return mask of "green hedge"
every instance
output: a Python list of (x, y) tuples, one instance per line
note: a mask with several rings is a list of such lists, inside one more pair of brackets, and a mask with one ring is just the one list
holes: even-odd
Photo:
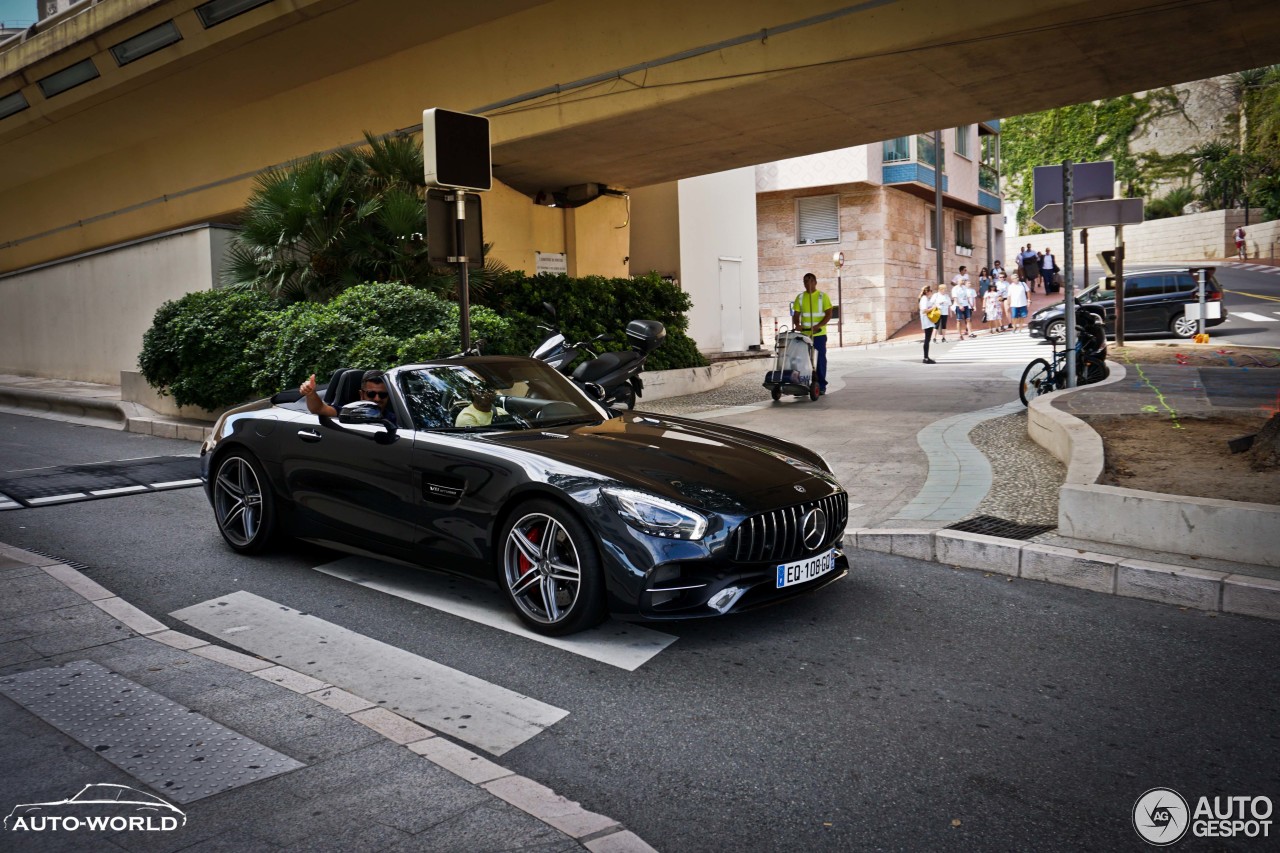
[[(382, 368), (447, 356), (460, 351), (459, 306), (430, 292), (399, 284), (372, 283), (348, 288), (326, 303), (302, 302), (283, 306), (258, 291), (226, 289), (193, 293), (160, 306), (144, 338), (139, 364), (144, 379), (180, 404), (218, 409), (298, 385), (311, 372), (322, 379), (341, 366)], [(485, 292), (485, 305), (473, 304), (471, 311), (472, 340), (485, 340), (485, 353), (528, 354), (545, 335), (536, 328), (544, 300), (556, 306), (567, 338), (580, 341), (608, 331), (619, 339), (607, 349), (624, 349), (624, 326), (629, 319), (656, 319), (667, 325), (667, 343), (650, 357), (646, 368), (656, 370), (707, 364), (687, 334), (688, 295), (654, 275), (630, 280), (507, 273)]]

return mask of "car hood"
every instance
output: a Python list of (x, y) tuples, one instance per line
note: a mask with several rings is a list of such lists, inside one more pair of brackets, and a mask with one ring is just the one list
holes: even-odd
[(523, 448), (559, 462), (609, 476), (619, 481), (692, 506), (720, 512), (744, 514), (825, 497), (842, 489), (818, 455), (794, 444), (757, 433), (685, 419), (626, 412), (605, 422), (528, 431), (484, 434), (484, 440), (516, 449)]

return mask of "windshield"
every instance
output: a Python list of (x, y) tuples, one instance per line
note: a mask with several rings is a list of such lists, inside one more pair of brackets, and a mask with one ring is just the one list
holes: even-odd
[(398, 378), (416, 430), (482, 430), (539, 428), (570, 423), (601, 422), (607, 415), (566, 378), (543, 362), (523, 359), (475, 359), (465, 362), (435, 365), (403, 371)]
[(1114, 298), (1114, 292), (1110, 290), (1104, 290), (1104, 286), (1110, 286), (1112, 279), (1103, 279), (1076, 294), (1075, 298), (1077, 302), (1093, 302), (1102, 299), (1110, 299)]

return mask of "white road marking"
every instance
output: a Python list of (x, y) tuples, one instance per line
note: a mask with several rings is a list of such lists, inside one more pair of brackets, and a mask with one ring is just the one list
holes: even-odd
[(152, 489), (158, 490), (196, 485), (202, 482), (199, 478), (190, 479), (149, 484)]
[(935, 349), (930, 353), (941, 362), (979, 362), (1002, 363), (1027, 362), (1038, 357), (1051, 358), (1052, 349), (1043, 338), (1032, 338), (1025, 332), (1008, 332), (992, 335), (985, 332), (978, 333), (977, 339), (966, 339), (953, 345), (941, 344), (950, 349)]
[(107, 496), (144, 491), (148, 490), (146, 486), (138, 485), (133, 486), (95, 490), (91, 490), (90, 494), (94, 496)]
[(661, 652), (678, 638), (642, 626), (610, 621), (597, 628), (567, 637), (548, 637), (529, 630), (519, 621), (500, 592), (476, 583), (454, 580), (442, 575), (392, 565), (368, 558), (348, 557), (314, 568), (319, 572), (437, 609), (450, 614), (632, 672)]
[[(568, 712), (350, 630), (243, 590), (171, 613), (173, 617), (253, 653), (356, 694), (429, 727), (499, 756), (564, 718)], [(231, 635), (226, 636), (228, 629), (243, 629)]]
[(1237, 310), (1230, 313), (1232, 318), (1245, 319), (1254, 322), (1278, 322), (1275, 318), (1249, 312), (1239, 311)]
[(68, 493), (60, 495), (32, 498), (27, 499), (26, 502), (31, 505), (35, 505), (59, 502), (80, 499), (88, 497), (85, 493)]

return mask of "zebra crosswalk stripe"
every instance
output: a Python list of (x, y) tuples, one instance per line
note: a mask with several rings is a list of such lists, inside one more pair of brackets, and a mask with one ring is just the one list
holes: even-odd
[(242, 590), (173, 612), (172, 616), (206, 633), (279, 664), (352, 692), (431, 728), (500, 756), (564, 718), (568, 712), (348, 629)]
[(486, 596), (488, 590), (478, 585), (428, 572), (416, 571), (361, 557), (347, 557), (315, 568), (319, 572), (411, 601), (537, 642), (629, 671), (634, 671), (675, 641), (677, 637), (639, 625), (626, 624), (611, 620), (598, 627), (566, 637), (550, 637), (530, 631), (519, 620), (498, 591)]
[(975, 339), (967, 339), (953, 345), (943, 344), (944, 349), (939, 351), (947, 362), (972, 362), (1013, 363), (1026, 362), (1038, 357), (1050, 358), (1052, 354), (1052, 348), (1044, 339), (1029, 338), (1026, 333), (1011, 333), (1007, 332), (997, 335), (982, 333)]
[(1232, 319), (1243, 319), (1255, 322), (1277, 322), (1276, 318), (1250, 312), (1240, 311), (1236, 310), (1231, 313)]

